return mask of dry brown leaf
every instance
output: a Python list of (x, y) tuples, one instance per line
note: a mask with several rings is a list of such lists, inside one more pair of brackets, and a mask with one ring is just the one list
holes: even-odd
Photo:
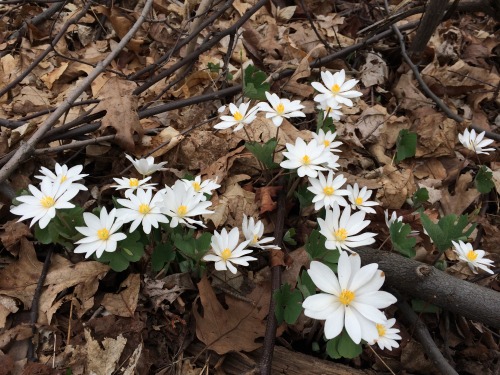
[(398, 82), (394, 88), (393, 92), (398, 100), (400, 107), (404, 109), (413, 110), (417, 109), (421, 107), (429, 107), (433, 105), (433, 102), (424, 95), (422, 93), (416, 86), (413, 80), (413, 73), (410, 71), (406, 73), (401, 75)]
[(19, 309), (19, 307), (18, 307), (15, 299), (11, 297), (0, 295), (0, 328), (5, 328), (6, 320), (8, 315), (12, 313), (16, 313)]
[(249, 302), (236, 299), (228, 295), (226, 297), (227, 310), (221, 305), (207, 278), (203, 277), (198, 284), (201, 304), (203, 308), (203, 315), (199, 314), (197, 303), (193, 310), (196, 321), (196, 335), (208, 348), (220, 354), (224, 354), (233, 351), (245, 351), (249, 352), (259, 348), (262, 344), (256, 341), (265, 335), (265, 319), (268, 313), (270, 297), (270, 290), (267, 282), (256, 286), (252, 292), (245, 298), (255, 301), (253, 305)]
[(399, 170), (394, 166), (388, 164), (383, 167), (383, 175), (380, 179), (381, 187), (377, 193), (377, 198), (382, 202), (382, 206), (389, 209), (400, 209), (408, 197), (410, 197), (416, 190), (412, 172), (411, 169), (407, 169)]
[(15, 256), (17, 256), (19, 251), (18, 246), (22, 238), (31, 238), (32, 236), (31, 232), (28, 226), (25, 224), (16, 220), (12, 220), (7, 222), (1, 226), (2, 231), (0, 234), (0, 240), (4, 246), (9, 252)]
[[(170, 126), (163, 129), (159, 134), (152, 136), (145, 135), (142, 139), (142, 144), (136, 147), (136, 155), (150, 155), (157, 158), (165, 154), (179, 144), (186, 136), (181, 135), (179, 131)], [(150, 153), (153, 149), (157, 149), (156, 152)], [(161, 145), (164, 146), (158, 149), (157, 148)], [(141, 122), (142, 125), (142, 119)]]
[[(127, 13), (123, 10), (117, 7), (113, 6), (110, 8), (100, 5), (93, 7), (94, 10), (107, 16), (109, 19), (113, 28), (120, 39), (122, 39), (130, 30), (136, 21), (134, 17)], [(127, 48), (137, 53), (140, 52), (140, 48), (144, 41), (137, 38), (132, 38), (130, 42), (127, 43)]]
[[(192, 96), (201, 94), (207, 84), (212, 84), (218, 76), (218, 74), (214, 72), (210, 72), (205, 70), (201, 70), (193, 73), (188, 76), (180, 87), (174, 91), (169, 92), (177, 98), (181, 97), (188, 98)], [(196, 90), (192, 89), (196, 88)]]
[(133, 137), (135, 132), (141, 140), (143, 135), (143, 130), (140, 124), (137, 112), (138, 98), (131, 93), (137, 85), (133, 82), (124, 80), (118, 77), (111, 77), (102, 88), (100, 92), (101, 101), (94, 109), (91, 113), (96, 113), (100, 111), (106, 111), (106, 115), (102, 119), (102, 128), (111, 127), (116, 130), (115, 142), (129, 152), (134, 151), (135, 146)]
[(454, 195), (450, 194), (447, 189), (443, 189), (442, 194), (442, 198), (440, 202), (445, 215), (452, 214), (461, 215), (470, 204), (480, 197), (479, 191), (471, 185), (473, 178), (470, 172), (460, 175), (457, 181)]
[(376, 85), (380, 85), (384, 84), (388, 77), (388, 68), (386, 62), (377, 54), (371, 52), (367, 53), (365, 64), (364, 62), (360, 70), (360, 79), (365, 87), (370, 87)]
[(152, 279), (146, 276), (144, 279), (144, 287), (142, 291), (151, 301), (156, 310), (159, 306), (167, 301), (169, 304), (175, 301), (184, 290), (196, 290), (189, 273), (179, 273), (177, 274), (170, 275), (162, 279)]
[(279, 192), (282, 188), (282, 186), (264, 186), (266, 187), (257, 188), (255, 197), (257, 201), (260, 201), (260, 210), (259, 212), (261, 215), (266, 212), (270, 212), (274, 211), (277, 207), (277, 202), (272, 199), (276, 198)]
[(40, 79), (44, 82), (46, 87), (50, 90), (51, 90), (54, 83), (56, 81), (61, 77), (66, 70), (68, 68), (69, 64), (68, 62), (61, 62), (61, 65), (50, 72), (41, 76)]
[(245, 148), (245, 146), (241, 146), (226, 154), (218, 159), (212, 164), (205, 168), (201, 170), (200, 174), (205, 177), (209, 179), (220, 181), (224, 181), (231, 167), (236, 159), (243, 157), (248, 158), (249, 155), (242, 156), (241, 153)]
[(120, 285), (121, 292), (117, 294), (106, 293), (101, 303), (106, 309), (106, 310), (115, 315), (125, 317), (133, 317), (137, 307), (140, 285), (140, 274), (130, 274)]

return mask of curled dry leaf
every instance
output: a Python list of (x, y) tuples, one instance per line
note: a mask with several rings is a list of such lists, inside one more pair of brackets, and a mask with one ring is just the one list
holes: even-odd
[(120, 285), (120, 293), (116, 294), (110, 293), (105, 294), (101, 304), (105, 307), (107, 311), (115, 315), (125, 317), (133, 317), (137, 307), (140, 285), (140, 274), (130, 274)]
[(468, 172), (459, 176), (455, 188), (455, 194), (451, 195), (447, 188), (442, 189), (442, 198), (440, 202), (445, 215), (452, 214), (461, 215), (467, 207), (479, 198), (481, 194), (477, 189), (472, 186), (471, 187), (473, 178), (470, 172)]
[(0, 240), (4, 246), (12, 255), (17, 256), (19, 251), (19, 244), (22, 238), (31, 238), (32, 236), (31, 232), (29, 228), (25, 223), (19, 222), (16, 220), (12, 220), (7, 222), (2, 226), (0, 227), (2, 231), (0, 233)]
[(387, 164), (383, 168), (383, 174), (379, 180), (382, 186), (377, 193), (377, 199), (381, 200), (381, 204), (384, 208), (393, 209), (400, 209), (408, 197), (409, 197), (415, 192), (416, 188), (412, 171), (411, 169), (406, 169), (398, 170), (395, 166)]
[(135, 147), (134, 138), (135, 133), (141, 140), (143, 135), (143, 130), (140, 124), (137, 112), (138, 98), (131, 93), (137, 85), (133, 82), (124, 80), (117, 77), (111, 77), (104, 85), (100, 91), (101, 102), (93, 109), (92, 113), (96, 113), (103, 110), (106, 111), (106, 115), (102, 118), (102, 128), (111, 127), (116, 130), (116, 134), (115, 141), (129, 153), (133, 152)]
[[(222, 306), (207, 278), (203, 277), (198, 284), (200, 299), (192, 310), (196, 320), (196, 335), (208, 348), (220, 354), (224, 354), (233, 351), (252, 351), (263, 345), (256, 340), (265, 335), (265, 319), (269, 311), (270, 291), (267, 283), (258, 284), (250, 294), (244, 297), (254, 302), (254, 303), (237, 299), (226, 294), (227, 309)], [(203, 315), (198, 311), (200, 301), (203, 308)]]

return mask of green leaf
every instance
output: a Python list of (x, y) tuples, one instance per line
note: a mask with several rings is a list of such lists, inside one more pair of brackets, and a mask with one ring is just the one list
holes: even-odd
[(293, 246), (297, 244), (297, 243), (293, 237), (295, 236), (296, 232), (297, 231), (293, 228), (289, 228), (283, 237), (283, 240), (284, 242)]
[(301, 292), (297, 289), (291, 290), (290, 284), (285, 283), (279, 289), (274, 292), (274, 297), (276, 305), (275, 314), (279, 325), (284, 321), (288, 324), (294, 324), (298, 318), (302, 310), (302, 301), (303, 301)]
[(141, 240), (141, 235), (139, 231), (135, 231), (128, 234), (126, 238), (118, 243), (118, 247), (124, 250), (124, 254), (125, 258), (131, 262), (135, 262), (141, 259), (144, 254), (144, 245)]
[(35, 228), (35, 232), (34, 234), (36, 238), (40, 243), (45, 244), (52, 244), (57, 243), (59, 236), (57, 231), (51, 223), (48, 224), (45, 228), (41, 229), (38, 222), (37, 221)]
[(443, 252), (452, 246), (452, 241), (458, 242), (459, 240), (466, 241), (468, 237), (476, 227), (476, 223), (472, 224), (466, 231), (465, 229), (468, 224), (468, 219), (466, 215), (462, 215), (457, 218), (457, 215), (452, 214), (442, 217), (437, 224), (433, 223), (429, 217), (425, 213), (421, 212), (421, 222), (428, 235), (433, 241), (437, 249), (441, 252)]
[(418, 299), (412, 299), (411, 302), (412, 308), (415, 312), (420, 313), (438, 313), (442, 310), (440, 308), (428, 302)]
[(317, 116), (316, 133), (322, 128), (325, 133), (329, 130), (333, 132), (332, 133), (336, 131), (336, 127), (333, 122), (333, 119), (329, 116), (328, 115), (325, 119), (325, 111), (320, 109)]
[(211, 62), (208, 62), (207, 66), (208, 66), (209, 71), (215, 73), (219, 73), (219, 72), (221, 68), (219, 63), (215, 64)]
[(267, 78), (266, 74), (252, 65), (249, 65), (244, 72), (244, 96), (250, 99), (259, 100), (263, 101), (267, 99), (265, 95), (266, 91), (270, 92), (270, 84), (265, 82)]
[(321, 235), (319, 231), (313, 230), (307, 240), (305, 244), (305, 249), (312, 261), (313, 260), (319, 260), (328, 266), (335, 272), (340, 254), (338, 250), (330, 250), (325, 247), (325, 243), (326, 239)]
[(411, 231), (411, 226), (400, 221), (396, 221), (391, 224), (390, 231), (391, 240), (395, 249), (400, 253), (405, 256), (411, 258), (415, 256), (416, 252), (414, 248), (417, 240), (413, 237), (408, 237)]
[(175, 258), (175, 252), (172, 244), (168, 242), (166, 243), (159, 243), (154, 249), (151, 258), (151, 263), (153, 271), (158, 272), (164, 268), (167, 263), (172, 262)]
[(421, 205), (429, 200), (429, 194), (427, 189), (425, 188), (419, 188), (413, 195), (412, 199), (413, 203), (414, 206), (417, 207)]
[(300, 185), (294, 193), (294, 196), (298, 199), (301, 211), (310, 206), (315, 195), (311, 191), (307, 189), (308, 185)]
[(355, 344), (347, 333), (344, 329), (340, 335), (332, 339), (327, 342), (326, 351), (329, 356), (334, 359), (345, 358), (354, 358), (358, 356), (362, 353), (362, 344)]
[(475, 178), (474, 184), (478, 191), (483, 194), (489, 193), (495, 186), (494, 182), (493, 181), (493, 175), (492, 173), (486, 166), (482, 165), (478, 171)]
[(277, 141), (275, 138), (271, 138), (270, 140), (263, 144), (256, 142), (246, 142), (245, 146), (259, 161), (263, 163), (266, 168), (272, 169), (278, 167), (278, 164), (273, 161), (275, 150), (277, 145)]
[(94, 253), (94, 258), (98, 261), (102, 263), (107, 264), (116, 272), (121, 272), (127, 269), (130, 263), (130, 261), (126, 258), (125, 253), (120, 249), (118, 249), (114, 252), (104, 252), (100, 258), (97, 258)]
[(299, 279), (298, 280), (297, 288), (301, 291), (302, 294), (304, 299), (310, 296), (315, 294), (316, 290), (316, 286), (312, 280), (310, 276), (306, 270), (303, 270)]
[(396, 156), (395, 161), (399, 162), (407, 158), (415, 156), (416, 151), (417, 139), (417, 134), (409, 131), (403, 128), (399, 133), (399, 135), (396, 144)]

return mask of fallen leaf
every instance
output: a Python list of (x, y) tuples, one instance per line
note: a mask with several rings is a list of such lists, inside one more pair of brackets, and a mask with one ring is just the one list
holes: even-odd
[(31, 232), (29, 228), (25, 223), (19, 222), (16, 220), (12, 220), (7, 222), (1, 226), (2, 231), (0, 234), (0, 240), (4, 246), (12, 255), (17, 256), (19, 251), (18, 246), (22, 238), (31, 238), (32, 236)]
[(416, 188), (411, 169), (405, 169), (399, 170), (394, 166), (388, 164), (383, 167), (383, 175), (379, 180), (382, 188), (377, 191), (377, 197), (381, 202), (382, 206), (389, 209), (400, 209), (408, 197), (410, 197), (416, 190)]
[(365, 87), (370, 87), (376, 85), (381, 85), (387, 81), (388, 75), (388, 69), (387, 65), (385, 61), (380, 55), (370, 52), (368, 52), (366, 58), (365, 62), (360, 69), (361, 74), (360, 79)]
[(451, 195), (445, 187), (442, 192), (442, 198), (440, 202), (445, 215), (452, 214), (461, 215), (467, 207), (479, 198), (481, 194), (477, 189), (471, 186), (473, 178), (470, 172), (460, 175), (455, 186), (455, 194)]
[(61, 62), (60, 66), (59, 66), (55, 68), (50, 72), (46, 74), (41, 76), (40, 79), (44, 82), (46, 87), (50, 90), (51, 90), (54, 83), (56, 81), (61, 77), (66, 70), (69, 64), (69, 62)]
[(101, 305), (105, 307), (107, 311), (115, 315), (125, 317), (133, 317), (137, 307), (140, 285), (140, 274), (130, 274), (120, 285), (121, 292), (117, 294), (108, 293), (104, 295)]
[(267, 283), (258, 286), (245, 298), (254, 301), (253, 306), (250, 302), (239, 300), (226, 294), (226, 301), (227, 309), (222, 306), (214, 292), (208, 280), (205, 275), (198, 284), (201, 304), (203, 308), (203, 315), (199, 311), (199, 301), (192, 310), (196, 320), (196, 335), (208, 348), (220, 354), (224, 354), (233, 351), (253, 351), (263, 344), (257, 340), (265, 335), (265, 319), (268, 313), (270, 297), (270, 290)]
[(136, 86), (134, 82), (125, 80), (118, 77), (112, 77), (105, 83), (100, 92), (100, 96), (101, 100), (91, 113), (106, 111), (106, 115), (102, 118), (102, 128), (111, 127), (116, 130), (115, 142), (129, 152), (134, 151), (135, 145), (133, 137), (136, 133), (141, 140), (143, 135), (143, 130), (140, 124), (137, 112), (138, 100), (137, 96), (133, 95), (132, 92)]

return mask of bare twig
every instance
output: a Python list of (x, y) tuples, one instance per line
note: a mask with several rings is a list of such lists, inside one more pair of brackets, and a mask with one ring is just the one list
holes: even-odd
[(404, 319), (409, 324), (413, 326), (413, 332), (425, 351), (429, 358), (443, 375), (458, 375), (454, 368), (448, 363), (432, 338), (426, 326), (418, 317), (408, 304), (402, 298), (397, 292), (392, 291), (398, 299), (397, 308), (402, 312)]
[(109, 65), (132, 38), (144, 21), (152, 6), (153, 0), (147, 0), (144, 6), (142, 13), (129, 31), (121, 40), (113, 51), (109, 53), (107, 57), (101, 62), (96, 67), (68, 97), (46, 120), (32, 136), (29, 140), (21, 145), (13, 156), (0, 170), (0, 183), (8, 178), (26, 156), (31, 155), (34, 151), (34, 147), (54, 125), (60, 117), (65, 113), (84, 91), (88, 88), (98, 75), (103, 72), (107, 65)]

